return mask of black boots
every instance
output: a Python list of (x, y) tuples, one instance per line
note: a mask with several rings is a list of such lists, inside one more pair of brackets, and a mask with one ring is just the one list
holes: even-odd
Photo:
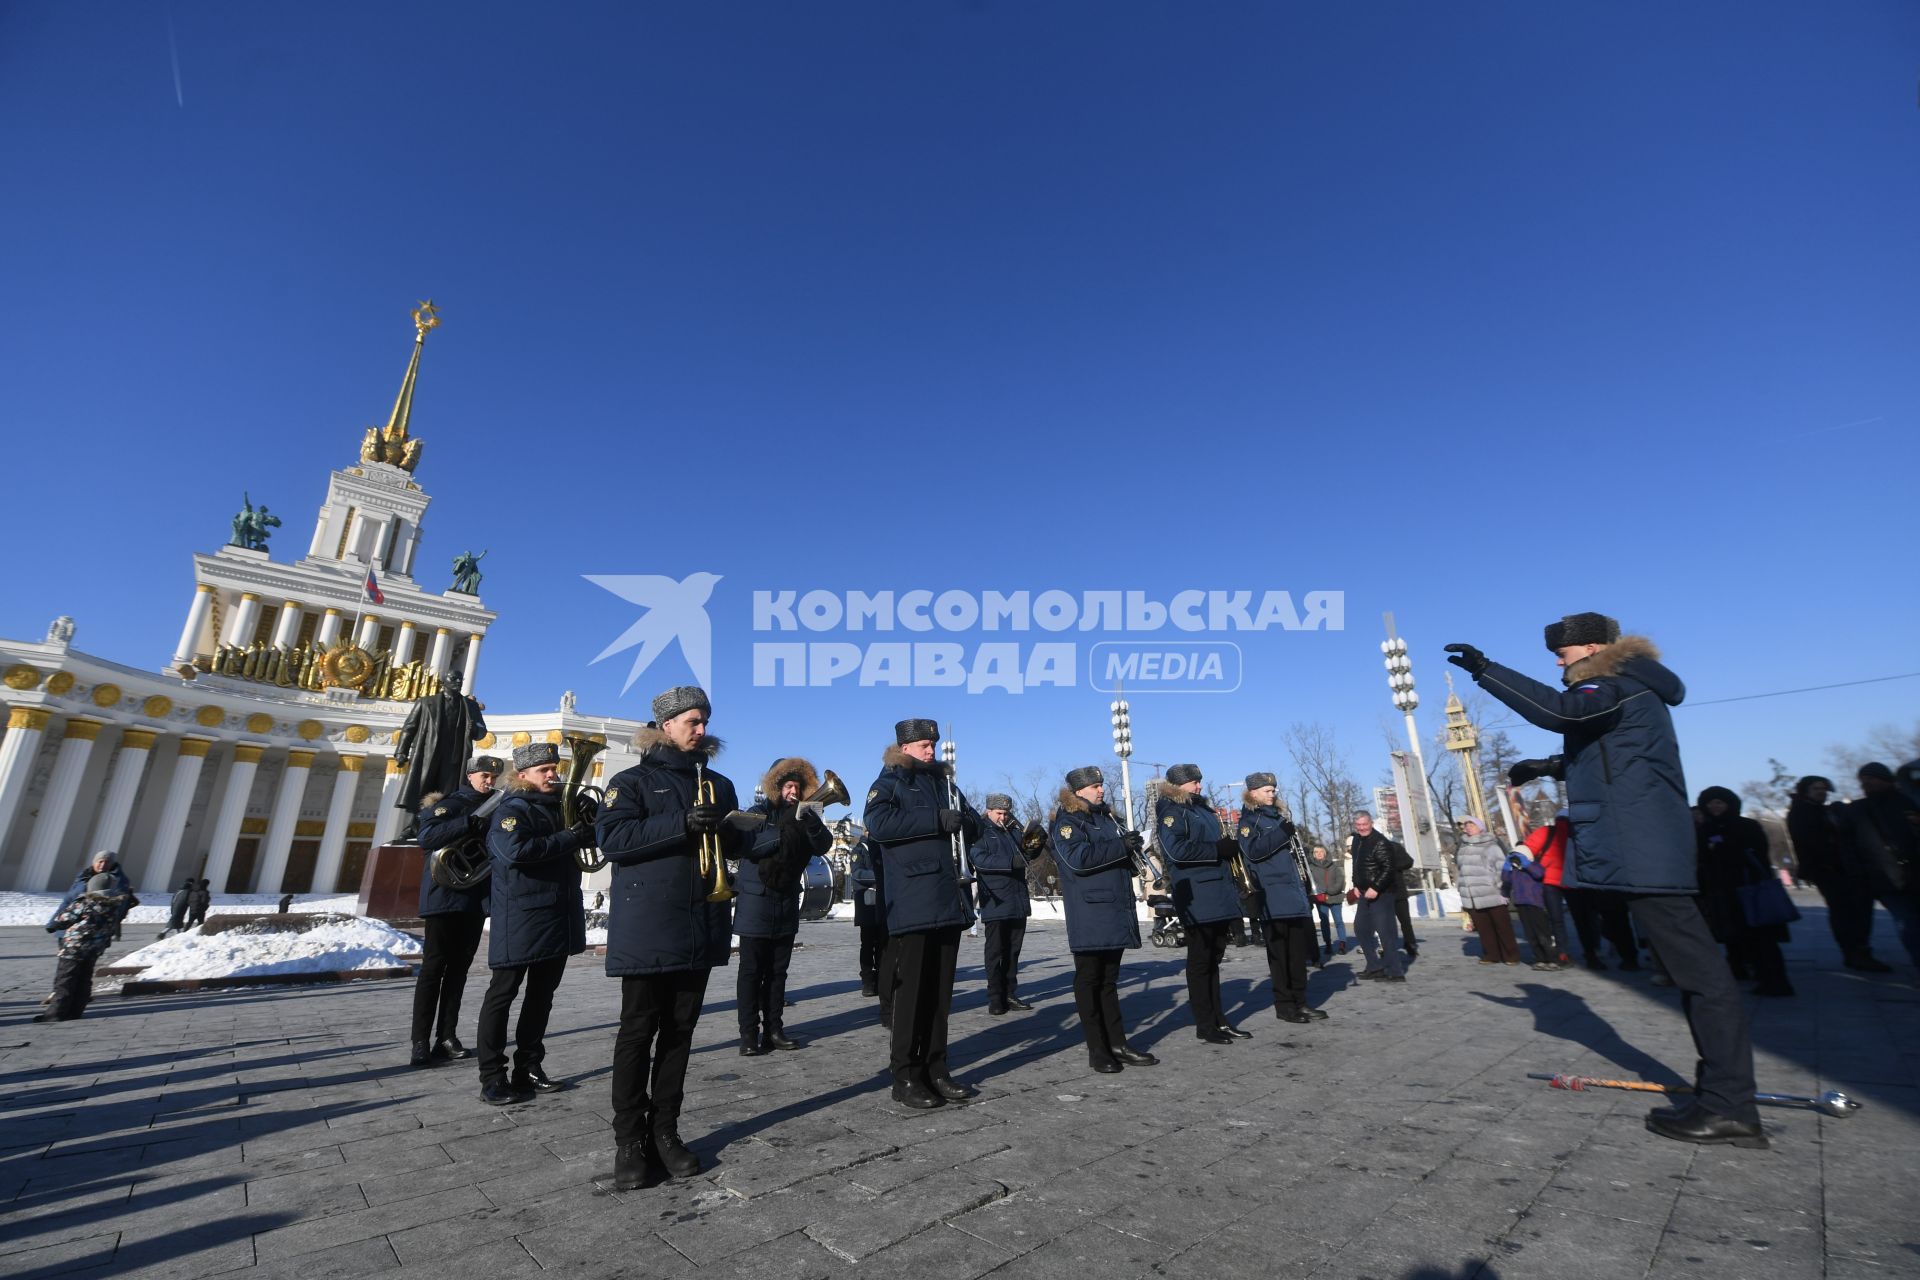
[(695, 1176), (702, 1170), (699, 1158), (683, 1142), (674, 1127), (662, 1127), (655, 1130), (652, 1141), (652, 1145), (662, 1166), (674, 1176), (683, 1178)]
[(457, 1036), (449, 1034), (438, 1038), (431, 1051), (432, 1058), (437, 1061), (446, 1061), (469, 1058), (472, 1052), (458, 1040)]
[(1113, 1056), (1118, 1062), (1127, 1066), (1144, 1067), (1157, 1065), (1159, 1060), (1152, 1054), (1135, 1051), (1128, 1047), (1122, 1046), (1113, 1051)]
[(944, 1105), (942, 1097), (935, 1093), (917, 1079), (895, 1080), (891, 1094), (893, 1100), (914, 1109), (932, 1109)]
[(746, 1033), (741, 1036), (739, 1047), (739, 1056), (748, 1057), (761, 1056), (770, 1051), (752, 1033)]
[(957, 1082), (944, 1070), (929, 1071), (928, 1082), (932, 1090), (946, 1101), (957, 1103), (968, 1102), (978, 1096), (978, 1090)]
[(784, 1034), (783, 1029), (775, 1027), (769, 1030), (764, 1039), (764, 1043), (775, 1050), (784, 1051), (796, 1051), (802, 1047), (799, 1042), (793, 1040)]
[(1206, 1028), (1196, 1032), (1197, 1038), (1205, 1043), (1216, 1045), (1226, 1045), (1234, 1043), (1234, 1038), (1218, 1028)]
[(416, 1040), (411, 1042), (411, 1053), (408, 1066), (417, 1068), (426, 1067), (433, 1065), (429, 1042), (424, 1040)]
[(1014, 995), (1010, 994), (1006, 998), (1006, 1004), (1009, 1008), (1022, 1011), (1030, 1011), (1034, 1006)]
[(1231, 1037), (1241, 1039), (1251, 1039), (1253, 1034), (1223, 1022), (1218, 1027), (1219, 1031)]
[(567, 1087), (565, 1083), (553, 1080), (549, 1077), (538, 1063), (517, 1064), (509, 1082), (509, 1088), (520, 1093), (548, 1093), (560, 1091)]
[(863, 976), (861, 994), (865, 998), (872, 998), (878, 996), (877, 976), (869, 974)]
[(503, 1106), (527, 1102), (532, 1097), (530, 1093), (516, 1091), (505, 1081), (501, 1080), (483, 1081), (480, 1097), (484, 1103), (494, 1106)]
[(1672, 1139), (1706, 1145), (1730, 1145), (1746, 1149), (1768, 1149), (1769, 1143), (1761, 1126), (1717, 1114), (1697, 1105), (1675, 1115), (1663, 1109), (1649, 1114), (1645, 1126), (1655, 1134)]
[(1003, 1016), (1009, 1012), (1008, 1002), (1003, 998), (993, 996), (989, 1001), (987, 1012), (992, 1016)]
[(1287, 1022), (1301, 1024), (1307, 1024), (1314, 1020), (1298, 1005), (1276, 1006), (1275, 1013), (1278, 1019)]
[(624, 1191), (644, 1188), (658, 1182), (666, 1173), (655, 1156), (652, 1142), (645, 1139), (618, 1145), (616, 1152), (614, 1190)]

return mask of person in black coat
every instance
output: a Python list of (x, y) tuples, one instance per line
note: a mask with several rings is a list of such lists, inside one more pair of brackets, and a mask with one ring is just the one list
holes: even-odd
[(203, 878), (198, 881), (189, 898), (188, 926), (192, 928), (203, 924), (209, 911), (211, 902), (210, 881)]
[(1878, 761), (1862, 766), (1856, 773), (1863, 797), (1846, 805), (1842, 817), (1842, 861), (1848, 873), (1869, 890), (1896, 920), (1899, 937), (1913, 964), (1920, 968), (1920, 805), (1900, 788), (1893, 770)]
[[(712, 969), (729, 963), (732, 911), (729, 898), (712, 899), (715, 878), (724, 878), (724, 860), (746, 856), (750, 842), (733, 781), (707, 767), (722, 745), (708, 731), (711, 702), (698, 686), (677, 686), (658, 695), (651, 704), (655, 722), (637, 736), (640, 762), (612, 779), (598, 823), (599, 847), (614, 869), (608, 928), (606, 973), (621, 980), (621, 1009), (611, 1082), (616, 1157), (615, 1187), (624, 1190), (646, 1185), (662, 1171), (691, 1178), (702, 1166), (677, 1131), (691, 1044)], [(718, 852), (718, 868), (703, 857), (703, 845)]]
[[(513, 753), (514, 777), (488, 825), (487, 846), (491, 860), (489, 954), (491, 978), (480, 1012), (476, 1040), (482, 1100), (495, 1106), (525, 1101), (535, 1094), (565, 1087), (544, 1072), (544, 1036), (553, 1000), (569, 956), (585, 951), (585, 919), (577, 852), (593, 844), (593, 829), (583, 821), (570, 827), (563, 822), (557, 746), (540, 742), (516, 748)], [(515, 1051), (510, 1079), (506, 1046), (508, 1013), (524, 981), (527, 990), (515, 1029)]]
[(1105, 800), (1104, 777), (1097, 765), (1070, 770), (1049, 823), (1049, 839), (1059, 873), (1060, 892), (1075, 969), (1074, 994), (1092, 1069), (1103, 1074), (1118, 1073), (1125, 1066), (1153, 1066), (1159, 1061), (1152, 1055), (1128, 1047), (1116, 988), (1123, 951), (1141, 946), (1133, 883), (1135, 857), (1145, 848), (1142, 836), (1122, 829)]
[(416, 820), (419, 843), (424, 852), (417, 908), (424, 924), (423, 958), (416, 979), (410, 1037), (410, 1066), (419, 1067), (471, 1056), (456, 1034), (465, 984), (486, 923), (488, 886), (485, 880), (464, 890), (442, 886), (432, 875), (433, 851), (472, 841), (483, 848), (491, 814), (505, 794), (492, 800), (496, 778), (505, 770), (500, 758), (483, 755), (470, 760), (463, 785), (447, 796), (428, 795)]
[(1197, 764), (1183, 763), (1169, 767), (1165, 780), (1154, 784), (1153, 791), (1158, 840), (1170, 874), (1172, 897), (1186, 934), (1188, 995), (1197, 1038), (1209, 1044), (1226, 1044), (1251, 1035), (1227, 1023), (1220, 994), (1220, 969), (1235, 920), (1242, 919), (1242, 905), (1225, 861), (1226, 835), (1211, 805), (1201, 795), (1202, 776)]
[(1306, 1023), (1327, 1018), (1327, 1014), (1307, 1004), (1307, 965), (1314, 946), (1311, 901), (1296, 849), (1295, 827), (1278, 806), (1277, 779), (1272, 773), (1259, 772), (1247, 775), (1237, 836), (1241, 853), (1258, 886), (1265, 926), (1266, 946), (1276, 1016), (1285, 1022)]
[(1694, 830), (1670, 708), (1684, 700), (1684, 685), (1646, 637), (1622, 636), (1617, 621), (1597, 613), (1579, 613), (1545, 626), (1545, 642), (1562, 670), (1563, 692), (1491, 661), (1471, 644), (1448, 645), (1449, 661), (1467, 671), (1480, 687), (1534, 725), (1563, 735), (1559, 756), (1518, 762), (1508, 773), (1513, 786), (1541, 777), (1565, 778), (1572, 837), (1561, 878), (1567, 888), (1608, 890), (1625, 896), (1634, 925), (1650, 944), (1680, 991), (1699, 1056), (1693, 1099), (1681, 1107), (1655, 1109), (1646, 1120), (1651, 1131), (1674, 1140), (1764, 1148), (1768, 1143), (1757, 1111), (1750, 1030), (1744, 1001), (1692, 897), (1697, 889), (1697, 854)]
[(1774, 875), (1768, 854), (1769, 842), (1761, 824), (1741, 815), (1741, 798), (1726, 787), (1707, 787), (1697, 799), (1703, 819), (1696, 829), (1701, 910), (1715, 938), (1725, 945), (1729, 967), (1737, 980), (1756, 977), (1755, 996), (1783, 997), (1796, 994), (1788, 978), (1780, 946), (1790, 940), (1787, 924), (1754, 926), (1747, 922), (1738, 891), (1744, 886), (1761, 883)]
[(1799, 778), (1794, 787), (1786, 820), (1798, 875), (1816, 888), (1828, 908), (1828, 922), (1846, 967), (1867, 972), (1892, 972), (1891, 967), (1873, 955), (1870, 943), (1874, 902), (1872, 888), (1850, 872), (1843, 857), (1841, 822), (1844, 807), (1827, 803), (1834, 786), (1829, 779), (1817, 775)]
[(164, 938), (185, 929), (195, 883), (194, 877), (188, 877), (183, 881), (182, 885), (172, 896), (168, 922), (160, 937)]
[(920, 1109), (973, 1099), (978, 1091), (953, 1080), (947, 1059), (948, 1021), (960, 934), (974, 918), (954, 855), (953, 839), (977, 840), (982, 822), (952, 782), (950, 767), (933, 761), (938, 728), (933, 720), (915, 718), (895, 724), (896, 743), (883, 751), (883, 768), (868, 791), (863, 819), (868, 841), (884, 867), (884, 898), (895, 979), (890, 1062), (893, 1100)]
[(975, 885), (979, 916), (985, 927), (984, 955), (990, 1015), (1001, 1016), (1011, 1009), (1030, 1010), (1033, 1006), (1018, 997), (1018, 961), (1031, 908), (1026, 878), (1027, 863), (1041, 851), (1037, 846), (1031, 856), (1023, 852), (1021, 825), (1010, 821), (1013, 800), (1006, 794), (989, 792), (985, 802), (984, 823), (979, 836), (968, 853), (976, 879)]
[(820, 815), (820, 805), (802, 802), (819, 787), (818, 774), (808, 760), (794, 757), (778, 759), (762, 779), (763, 800), (750, 811), (767, 818), (740, 859), (732, 930), (740, 938), (740, 960), (736, 991), (741, 1056), (757, 1056), (772, 1050), (797, 1050), (802, 1046), (783, 1032), (787, 973), (800, 921), (801, 880), (811, 859), (832, 847), (832, 837)]
[(1352, 818), (1352, 836), (1349, 843), (1352, 882), (1347, 898), (1356, 905), (1354, 928), (1368, 962), (1359, 977), (1391, 982), (1406, 981), (1397, 922), (1397, 902), (1404, 872), (1412, 866), (1410, 854), (1373, 825), (1371, 813), (1360, 809)]
[(851, 862), (850, 877), (855, 887), (854, 916), (860, 939), (859, 961), (863, 997), (879, 997), (882, 1024), (891, 1027), (892, 971), (886, 963), (888, 937), (886, 929), (881, 864), (869, 842), (864, 836), (854, 848)]

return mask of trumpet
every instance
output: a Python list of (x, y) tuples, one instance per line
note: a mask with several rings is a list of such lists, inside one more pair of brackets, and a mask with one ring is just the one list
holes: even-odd
[(1263, 899), (1251, 869), (1236, 840), (1230, 835), (1223, 835), (1216, 847), (1238, 893), (1243, 915), (1255, 919), (1264, 919), (1265, 915)]
[[(709, 902), (726, 902), (738, 896), (730, 882), (718, 832), (700, 833), (698, 848), (698, 870), (701, 883), (708, 886), (704, 899)], [(705, 778), (703, 767), (696, 761), (696, 805), (717, 806), (717, 792), (713, 783)]]
[(1147, 853), (1144, 839), (1131, 826), (1132, 813), (1122, 812), (1118, 824), (1124, 835), (1133, 870), (1133, 876), (1147, 885), (1149, 893), (1165, 893), (1167, 885), (1164, 874)]
[[(956, 759), (956, 749), (953, 740), (948, 740), (942, 744), (941, 751), (943, 762), (948, 766), (946, 776), (946, 792), (947, 808), (964, 812), (964, 799), (958, 791), (954, 777), (954, 767)], [(963, 831), (955, 831), (950, 838), (957, 883), (963, 886), (972, 883), (975, 877), (970, 874)]]
[(850, 795), (844, 783), (830, 768), (824, 771), (823, 780), (811, 795), (804, 798), (800, 803), (812, 805), (817, 804), (823, 808), (830, 805), (850, 805)]
[[(569, 828), (583, 822), (593, 824), (604, 804), (604, 789), (588, 782), (594, 757), (606, 749), (606, 744), (586, 737), (569, 735), (563, 739), (570, 756), (567, 778), (562, 784), (562, 822)], [(596, 846), (588, 845), (575, 851), (576, 864), (582, 872), (591, 873), (603, 868), (608, 860)]]

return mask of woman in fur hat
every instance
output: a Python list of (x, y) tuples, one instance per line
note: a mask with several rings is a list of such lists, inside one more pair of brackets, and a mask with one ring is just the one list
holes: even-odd
[(818, 775), (808, 760), (792, 757), (777, 760), (761, 780), (762, 799), (751, 811), (767, 818), (739, 862), (733, 930), (740, 938), (740, 960), (736, 990), (741, 1056), (757, 1056), (773, 1050), (797, 1050), (802, 1046), (785, 1035), (783, 1021), (787, 973), (800, 920), (799, 909), (803, 875), (811, 858), (828, 850), (833, 842), (816, 805), (802, 802), (818, 788)]

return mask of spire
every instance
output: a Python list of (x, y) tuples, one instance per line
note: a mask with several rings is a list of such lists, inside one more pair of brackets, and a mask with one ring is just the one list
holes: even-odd
[(401, 467), (411, 473), (417, 464), (422, 445), (409, 434), (412, 403), (426, 333), (440, 325), (435, 304), (430, 299), (419, 303), (412, 315), (416, 331), (416, 341), (389, 421), (385, 428), (369, 428), (363, 440), (360, 459), (364, 462), (381, 462)]

